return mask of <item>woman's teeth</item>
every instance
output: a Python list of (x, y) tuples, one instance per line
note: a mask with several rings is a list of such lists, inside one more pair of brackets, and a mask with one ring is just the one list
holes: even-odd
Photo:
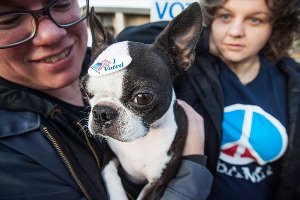
[(42, 62), (51, 63), (56, 62), (68, 56), (70, 50), (68, 49), (63, 52), (59, 54), (52, 57), (50, 57), (39, 61)]

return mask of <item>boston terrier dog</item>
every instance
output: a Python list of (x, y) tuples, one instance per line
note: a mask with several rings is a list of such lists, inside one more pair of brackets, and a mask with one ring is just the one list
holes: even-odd
[(102, 175), (110, 200), (117, 200), (128, 199), (118, 174), (118, 168), (121, 166), (129, 180), (138, 184), (145, 184), (137, 199), (159, 199), (163, 192), (169, 180), (174, 176), (179, 165), (185, 141), (187, 130), (187, 118), (182, 108), (177, 104), (175, 95), (172, 85), (172, 81), (175, 76), (187, 69), (192, 65), (195, 55), (195, 49), (202, 27), (202, 15), (199, 3), (193, 3), (174, 19), (168, 25), (157, 37), (153, 44), (146, 44), (128, 41), (115, 43), (112, 36), (107, 33), (92, 9), (89, 19), (93, 42), (92, 47), (92, 61), (87, 74), (81, 81), (81, 86), (88, 99), (91, 109), (89, 117), (88, 126), (92, 135), (97, 135), (104, 139), (105, 153)]

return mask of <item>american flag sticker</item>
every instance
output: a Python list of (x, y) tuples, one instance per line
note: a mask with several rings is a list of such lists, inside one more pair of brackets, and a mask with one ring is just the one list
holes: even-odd
[(112, 62), (106, 59), (102, 60), (101, 62), (97, 62), (97, 63), (91, 66), (92, 68), (98, 72), (100, 72), (102, 68), (103, 69), (105, 67), (110, 65), (111, 63)]

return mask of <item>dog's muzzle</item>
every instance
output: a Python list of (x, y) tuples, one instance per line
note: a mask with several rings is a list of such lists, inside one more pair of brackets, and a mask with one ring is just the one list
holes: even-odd
[(95, 123), (102, 125), (109, 126), (113, 120), (114, 121), (118, 116), (118, 112), (114, 108), (107, 106), (95, 105), (92, 110), (92, 112)]

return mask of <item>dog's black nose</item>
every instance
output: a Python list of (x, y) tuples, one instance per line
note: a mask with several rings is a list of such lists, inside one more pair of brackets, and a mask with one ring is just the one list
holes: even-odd
[(114, 109), (108, 106), (105, 106), (95, 105), (92, 110), (92, 113), (95, 121), (97, 121), (99, 123), (104, 123), (110, 121), (114, 119), (118, 116), (118, 112)]

